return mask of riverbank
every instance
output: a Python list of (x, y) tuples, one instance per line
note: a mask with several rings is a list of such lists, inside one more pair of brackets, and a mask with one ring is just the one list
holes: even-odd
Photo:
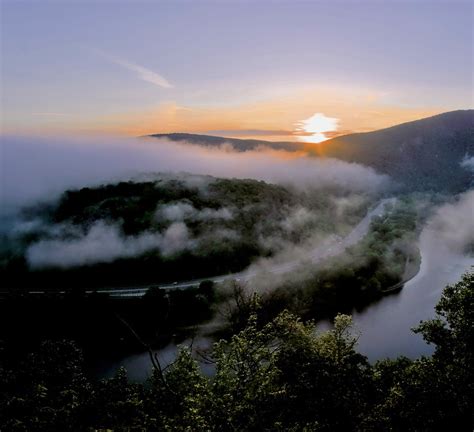
[(386, 296), (378, 302), (371, 305), (362, 311), (354, 311), (353, 318), (355, 327), (360, 334), (358, 342), (360, 352), (368, 356), (369, 360), (373, 361), (389, 357), (404, 355), (410, 358), (416, 358), (422, 355), (430, 355), (433, 350), (432, 346), (425, 343), (420, 336), (415, 334), (410, 330), (421, 322), (430, 318), (434, 307), (439, 299), (445, 286), (457, 282), (465, 272), (470, 270), (474, 264), (474, 256), (465, 255), (449, 248), (440, 238), (438, 232), (426, 227), (421, 233), (419, 245), (421, 258), (420, 267), (416, 274), (404, 283), (403, 289), (398, 293)]
[(387, 294), (399, 292), (404, 286), (407, 283), (411, 280), (416, 277), (420, 270), (421, 266), (421, 255), (420, 254), (413, 260), (407, 259), (405, 266), (405, 271), (401, 281), (396, 284), (389, 287), (380, 291), (384, 294)]

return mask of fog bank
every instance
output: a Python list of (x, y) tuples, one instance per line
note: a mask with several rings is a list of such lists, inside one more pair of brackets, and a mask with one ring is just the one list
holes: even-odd
[(439, 207), (428, 225), (430, 229), (434, 230), (446, 245), (453, 251), (459, 253), (474, 251), (474, 189), (460, 195), (458, 199), (452, 203), (448, 203)]
[(302, 153), (293, 153), (264, 149), (240, 153), (224, 148), (206, 148), (157, 139), (91, 138), (76, 139), (68, 138), (34, 138), (3, 136), (2, 140), (1, 157), (1, 199), (3, 211), (10, 210), (41, 200), (53, 199), (66, 189), (130, 179), (145, 173), (155, 172), (184, 172), (230, 178), (251, 178), (276, 183), (291, 184), (300, 187), (322, 188), (329, 186), (341, 187), (356, 192), (376, 192), (388, 184), (388, 177), (378, 174), (372, 169), (364, 166), (332, 159), (317, 159)]

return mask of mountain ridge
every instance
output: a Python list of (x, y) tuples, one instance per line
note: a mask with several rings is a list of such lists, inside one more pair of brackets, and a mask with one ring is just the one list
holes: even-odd
[(377, 171), (390, 176), (410, 190), (427, 190), (457, 192), (464, 190), (473, 185), (473, 173), (461, 166), (462, 160), (474, 156), (474, 109), (452, 111), (374, 131), (357, 133), (341, 136), (313, 145), (307, 143), (287, 142), (276, 142), (219, 137), (208, 135), (177, 133), (148, 135), (154, 138), (166, 138), (174, 141), (209, 147), (218, 147), (228, 143), (238, 152), (255, 150), (260, 147), (266, 147), (277, 150), (294, 151), (306, 151), (310, 156), (335, 158), (348, 162), (357, 163), (372, 167)]
[(252, 139), (245, 139), (224, 137), (212, 135), (175, 132), (171, 133), (162, 133), (143, 136), (146, 138), (165, 138), (177, 142), (183, 141), (192, 144), (207, 146), (220, 146), (226, 144), (232, 144), (235, 150), (240, 151), (248, 151), (253, 150), (261, 146), (272, 147), (270, 148), (290, 151), (303, 150), (307, 145), (307, 143), (301, 143), (290, 141), (271, 141)]
[(375, 131), (341, 136), (322, 143), (313, 150), (318, 156), (331, 157), (370, 166), (380, 172), (388, 175), (412, 189), (460, 192), (472, 185), (472, 172), (461, 167), (463, 159), (474, 156), (474, 110), (460, 110), (445, 113)]

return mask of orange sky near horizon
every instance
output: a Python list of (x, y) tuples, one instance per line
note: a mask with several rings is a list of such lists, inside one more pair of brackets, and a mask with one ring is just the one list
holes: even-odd
[(472, 73), (472, 2), (434, 1), (426, 8), (424, 2), (378, 1), (325, 1), (231, 2), (195, 1), (182, 8), (181, 2), (120, 1), (120, 7), (110, 8), (109, 2), (67, 2), (26, 0), (2, 2), (2, 61), (0, 126), (4, 135), (98, 136), (103, 135), (139, 136), (156, 133), (182, 132), (279, 141), (317, 141), (343, 134), (370, 131), (454, 110), (472, 108), (474, 99)]
[[(324, 138), (313, 138), (314, 129), (302, 127), (303, 122), (318, 113), (336, 120), (337, 129), (324, 129), (325, 139), (356, 132), (365, 132), (379, 129), (441, 113), (446, 110), (434, 107), (404, 107), (390, 100), (390, 95), (374, 91), (337, 87), (292, 89), (292, 90), (273, 98), (262, 99), (256, 102), (231, 105), (183, 105), (170, 101), (132, 111), (118, 111), (113, 114), (89, 116), (85, 115), (73, 116), (55, 115), (55, 113), (36, 114), (37, 123), (27, 128), (23, 126), (18, 128), (24, 133), (49, 134), (109, 134), (129, 136), (139, 136), (157, 133), (185, 132), (229, 137), (278, 141), (299, 141), (313, 143)], [(6, 133), (15, 133), (15, 130), (7, 130)]]
[(129, 136), (139, 136), (157, 133), (165, 133), (180, 132), (208, 134), (239, 138), (249, 138), (276, 141), (297, 141), (310, 142), (310, 132), (301, 127), (301, 122), (319, 113), (338, 120), (337, 130), (326, 131), (326, 138), (357, 132), (367, 132), (438, 114), (446, 110), (434, 107), (423, 108), (399, 106), (387, 103), (385, 96), (365, 91), (347, 91), (347, 89), (319, 89), (315, 90), (304, 90), (282, 97), (252, 103), (229, 106), (185, 106), (170, 102), (134, 112), (124, 112), (102, 117), (83, 125), (83, 130), (117, 133)]

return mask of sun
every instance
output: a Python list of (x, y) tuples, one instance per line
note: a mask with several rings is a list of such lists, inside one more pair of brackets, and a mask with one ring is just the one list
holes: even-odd
[(296, 131), (300, 133), (305, 131), (305, 134), (298, 137), (299, 140), (310, 143), (319, 143), (328, 139), (324, 133), (335, 131), (339, 128), (339, 119), (325, 116), (323, 113), (316, 113), (307, 119), (296, 122)]

